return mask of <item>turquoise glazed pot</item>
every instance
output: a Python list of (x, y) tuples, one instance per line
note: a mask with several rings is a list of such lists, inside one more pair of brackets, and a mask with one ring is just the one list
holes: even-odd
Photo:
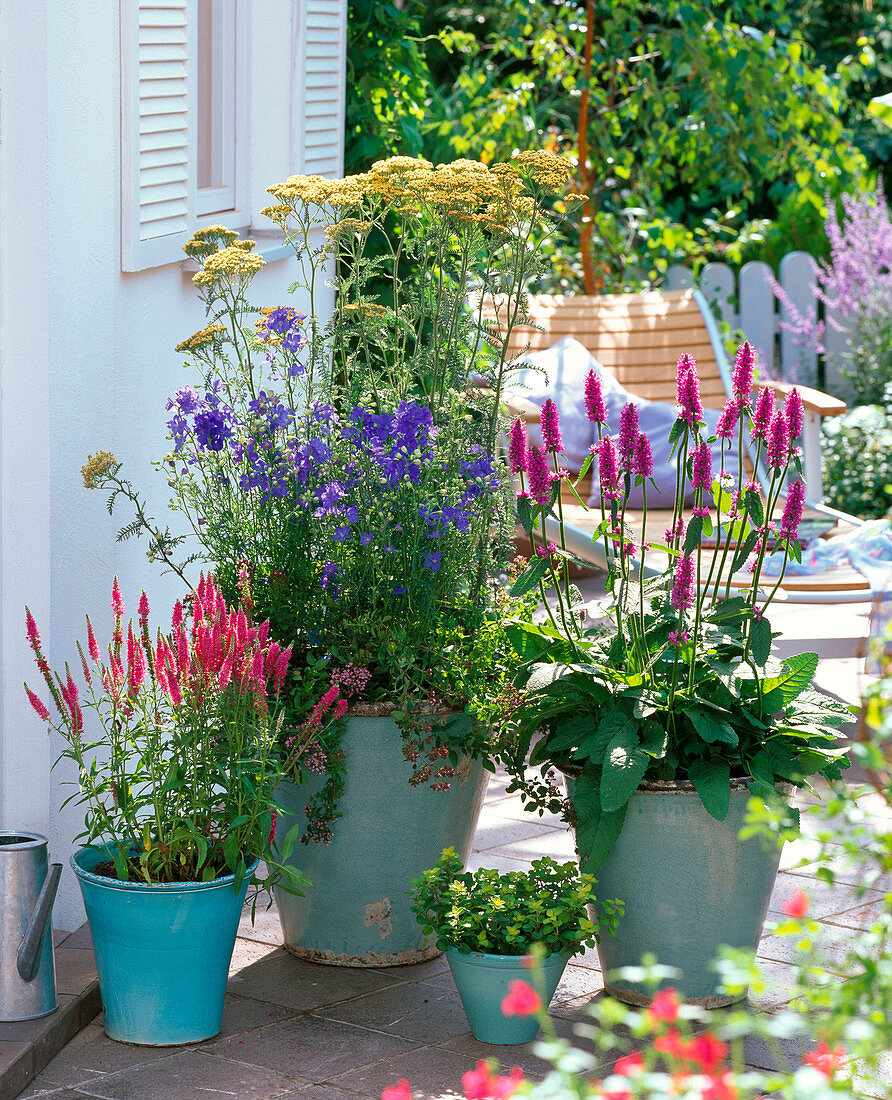
[(505, 1016), (501, 1008), (502, 1002), (510, 990), (510, 982), (521, 980), (533, 986), (540, 995), (545, 1006), (550, 1003), (568, 962), (568, 956), (553, 954), (544, 959), (536, 972), (523, 966), (523, 957), (473, 952), (465, 955), (450, 947), (446, 955), (474, 1037), (481, 1042), (500, 1045), (531, 1043), (538, 1032), (540, 1024), (537, 1016)]
[(598, 948), (607, 991), (623, 1002), (639, 1005), (648, 1003), (652, 996), (646, 987), (611, 977), (618, 968), (640, 965), (644, 953), (653, 953), (659, 963), (677, 968), (682, 976), (662, 983), (677, 988), (687, 1001), (709, 1008), (722, 1007), (746, 997), (726, 995), (711, 965), (721, 944), (754, 951), (759, 941), (779, 863), (780, 849), (764, 845), (759, 838), (739, 840), (750, 793), (742, 781), (732, 781), (730, 808), (724, 822), (709, 816), (690, 782), (644, 783), (632, 796), (621, 833), (603, 864), (593, 872), (598, 880), (598, 897), (622, 899), (626, 906), (615, 936), (601, 936)]
[[(297, 956), (322, 963), (361, 967), (393, 966), (419, 962), (439, 954), (432, 936), (425, 937), (411, 909), (410, 881), (434, 865), (445, 847), (452, 846), (463, 861), (467, 859), (489, 776), (480, 763), (463, 757), (448, 790), (434, 791), (425, 784), (410, 786), (410, 767), (402, 753), (400, 731), (392, 717), (352, 715), (347, 720), (342, 745), (346, 760), (345, 789), (338, 806), (343, 815), (333, 823), (331, 843), (297, 843), (289, 861), (309, 876), (312, 884), (301, 898), (277, 889), (276, 898), (286, 948)], [(301, 788), (287, 782), (280, 785), (275, 796), (288, 815), (278, 825), (278, 836), (285, 836), (295, 822), (306, 822), (305, 807), (310, 797), (322, 786), (323, 777), (312, 775)], [(470, 722), (463, 714), (457, 721)]]
[(80, 884), (92, 938), (104, 1010), (105, 1033), (114, 1040), (149, 1046), (177, 1045), (211, 1038), (220, 1032), (229, 966), (248, 885), (257, 863), (252, 865), (238, 894), (231, 874), (208, 883), (193, 882), (161, 885), (117, 881), (91, 872), (107, 855), (95, 849), (85, 849), (73, 855), (70, 862)]

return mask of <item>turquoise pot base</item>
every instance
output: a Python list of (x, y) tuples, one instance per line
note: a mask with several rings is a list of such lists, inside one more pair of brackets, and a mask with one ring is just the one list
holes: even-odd
[(92, 873), (94, 866), (107, 855), (94, 849), (84, 849), (70, 859), (81, 888), (92, 939), (104, 1011), (105, 1033), (113, 1040), (141, 1046), (177, 1046), (212, 1038), (220, 1032), (229, 968), (242, 909), (256, 862), (251, 866), (238, 894), (231, 875), (206, 883), (192, 882), (150, 886), (144, 883), (122, 882)]

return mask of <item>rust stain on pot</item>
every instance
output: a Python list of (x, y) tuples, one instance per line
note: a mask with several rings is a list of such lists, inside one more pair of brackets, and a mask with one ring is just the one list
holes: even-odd
[(364, 906), (364, 923), (366, 927), (377, 926), (381, 939), (386, 939), (392, 932), (391, 912), (392, 908), (388, 898), (384, 898), (377, 902)]
[(469, 778), (471, 774), (472, 761), (470, 757), (465, 755), (461, 757), (456, 767), (456, 776), (458, 777), (460, 785), (463, 786)]
[[(605, 982), (605, 990), (610, 996), (623, 1003), (638, 1007), (647, 1007), (653, 1002), (653, 995), (640, 993), (635, 990), (618, 987)], [(685, 997), (683, 1003), (708, 1009), (723, 1008), (742, 1001), (747, 994), (743, 993), (738, 995), (712, 995), (704, 997)]]
[(363, 955), (353, 955), (325, 950), (311, 949), (284, 943), (286, 951), (295, 956), (318, 964), (359, 968), (368, 968), (413, 965), (433, 959), (442, 953), (434, 945), (419, 950), (414, 949), (392, 954), (369, 952)]

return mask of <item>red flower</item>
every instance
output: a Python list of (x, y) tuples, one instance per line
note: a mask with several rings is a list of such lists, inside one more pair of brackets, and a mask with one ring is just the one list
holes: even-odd
[(382, 1095), (382, 1100), (413, 1100), (410, 1083), (405, 1079), (400, 1079), (396, 1085), (386, 1088)]
[(712, 1076), (709, 1082), (703, 1089), (700, 1100), (736, 1100), (739, 1094), (732, 1071), (727, 1070), (718, 1075)]
[(803, 890), (799, 890), (784, 902), (782, 910), (785, 915), (793, 919), (800, 920), (807, 914), (809, 907), (809, 897)]
[(678, 1018), (680, 1001), (677, 991), (672, 987), (667, 987), (657, 993), (647, 1011), (651, 1021), (673, 1022)]
[(836, 1070), (844, 1068), (847, 1060), (847, 1053), (845, 1047), (839, 1043), (832, 1052), (825, 1041), (820, 1041), (815, 1050), (805, 1054), (803, 1061), (819, 1070), (830, 1080), (833, 1076)]
[(678, 1028), (673, 1027), (667, 1030), (666, 1034), (658, 1036), (653, 1043), (653, 1048), (657, 1053), (667, 1054), (676, 1059), (685, 1059), (687, 1055), (687, 1045), (682, 1039)]
[(467, 1071), (461, 1078), (466, 1100), (505, 1100), (513, 1095), (524, 1079), (523, 1071), (518, 1067), (513, 1067), (509, 1076), (501, 1076), (494, 1074), (490, 1062), (481, 1059), (474, 1070)]
[(643, 1072), (645, 1066), (643, 1056), (640, 1051), (634, 1050), (629, 1054), (618, 1059), (614, 1067), (614, 1074), (621, 1076), (631, 1076)]
[(542, 1007), (542, 1000), (538, 993), (527, 983), (521, 980), (512, 980), (509, 985), (509, 994), (503, 999), (501, 1007), (504, 1015), (531, 1016), (540, 1011)]
[(713, 1076), (728, 1053), (727, 1045), (709, 1032), (704, 1032), (691, 1038), (686, 1046), (686, 1057), (703, 1069), (703, 1073)]

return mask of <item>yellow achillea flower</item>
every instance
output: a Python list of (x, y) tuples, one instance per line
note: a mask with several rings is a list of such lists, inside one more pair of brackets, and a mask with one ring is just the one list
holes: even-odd
[(290, 177), (283, 183), (271, 185), (267, 191), (283, 203), (287, 204), (294, 199), (320, 206), (327, 202), (336, 188), (336, 182), (319, 176), (294, 175)]
[(373, 163), (371, 170), (371, 174), (383, 174), (402, 173), (420, 169), (425, 169), (429, 170), (433, 168), (432, 163), (424, 159), (399, 156), (395, 156)]
[(511, 163), (527, 171), (537, 185), (546, 190), (555, 192), (563, 189), (573, 172), (573, 167), (570, 162), (559, 156), (544, 150), (527, 150), (512, 155)]
[(181, 352), (194, 352), (214, 344), (225, 330), (225, 326), (219, 323), (214, 323), (205, 327), (177, 345), (174, 351)]
[(83, 466), (81, 471), (85, 488), (90, 489), (98, 488), (107, 474), (117, 468), (119, 464), (113, 453), (101, 450), (93, 454), (88, 455), (87, 464)]
[(281, 227), (284, 228), (286, 222), (291, 213), (291, 209), (286, 204), (279, 204), (265, 207), (261, 209), (260, 214), (269, 218)]
[(217, 251), (219, 244), (225, 248), (233, 244), (238, 238), (238, 232), (221, 225), (213, 225), (197, 230), (190, 239), (183, 247), (183, 251), (191, 258), (201, 260)]
[(251, 279), (265, 263), (262, 257), (252, 252), (253, 242), (247, 241), (240, 241), (210, 255), (206, 259), (202, 270), (193, 276), (193, 283), (197, 286), (212, 286), (218, 282), (228, 278)]

